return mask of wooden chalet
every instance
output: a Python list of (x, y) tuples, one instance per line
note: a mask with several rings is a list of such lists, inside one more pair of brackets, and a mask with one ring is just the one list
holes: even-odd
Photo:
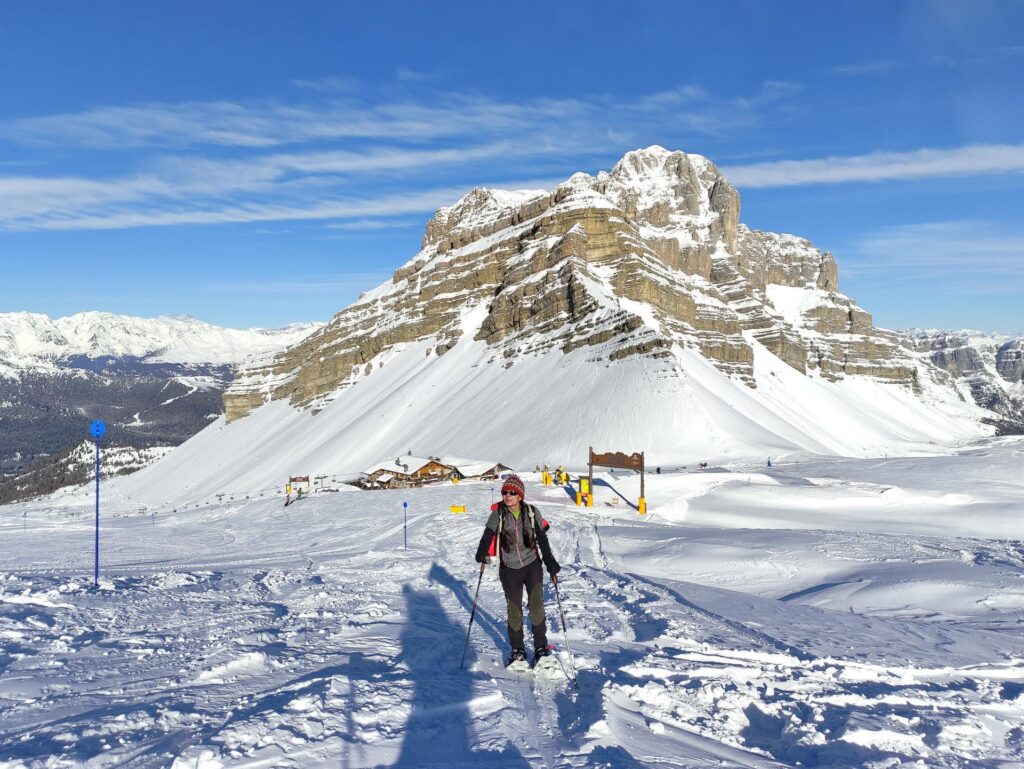
[(378, 463), (363, 471), (360, 481), (361, 486), (368, 489), (401, 488), (420, 486), (441, 481), (450, 478), (454, 468), (443, 463), (437, 458), (424, 458), (405, 455), (383, 462)]
[(441, 457), (440, 462), (453, 468), (452, 475), (460, 480), (494, 480), (503, 474), (513, 472), (511, 468), (499, 462), (473, 460), (455, 457)]

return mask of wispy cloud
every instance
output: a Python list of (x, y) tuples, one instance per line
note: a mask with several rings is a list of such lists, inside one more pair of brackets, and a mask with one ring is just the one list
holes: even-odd
[[(455, 201), (472, 186), (486, 186), (551, 189), (561, 180), (552, 178), (486, 183), (476, 178), (473, 184), (433, 187), (407, 193), (379, 192), (354, 196), (352, 180), (389, 171), (411, 175), (422, 184), (422, 169), (510, 157), (521, 160), (535, 154), (564, 151), (561, 146), (526, 146), (499, 143), (439, 150), (380, 148), (363, 153), (344, 151), (274, 154), (247, 160), (219, 160), (189, 157), (164, 158), (150, 173), (102, 181), (79, 178), (0, 177), (0, 230), (56, 229), (113, 229), (133, 227), (274, 221), (333, 220), (349, 230), (357, 227), (352, 220), (427, 213)], [(991, 145), (939, 150), (925, 149), (904, 153), (885, 153), (795, 161), (775, 161), (725, 167), (722, 172), (740, 188), (761, 188), (1023, 172), (1024, 145)]]
[[(459, 170), (486, 163), (499, 187), (524, 174), (547, 174), (555, 158), (579, 158), (641, 145), (636, 136), (658, 134), (666, 122), (678, 130), (718, 135), (756, 124), (792, 99), (800, 87), (771, 80), (751, 94), (719, 99), (690, 84), (623, 100), (601, 95), (576, 99), (537, 99), (520, 103), (495, 100), (477, 94), (443, 93), (427, 98), (368, 101), (351, 81), (336, 78), (292, 83), (299, 95), (291, 102), (197, 102), (101, 107), (82, 112), (0, 122), (0, 140), (32, 147), (59, 148), (63, 157), (75, 152), (87, 168), (132, 166), (118, 176), (0, 176), (0, 230), (90, 229), (229, 222), (350, 219), (417, 213), (455, 200), (438, 197), (482, 183), (478, 169), (462, 175)], [(465, 188), (453, 184), (461, 175), (469, 182)], [(37, 156), (43, 168), (48, 153)]]
[(58, 216), (54, 215), (39, 216), (29, 224), (9, 224), (5, 229), (94, 230), (193, 224), (215, 224), (261, 222), (307, 221), (389, 216), (429, 212), (448, 204), (467, 192), (467, 188), (462, 186), (429, 189), (411, 193), (333, 200), (329, 202), (296, 206), (269, 204), (254, 204), (201, 208), (182, 206), (175, 208), (155, 208), (88, 214)]
[(331, 223), (327, 225), (327, 229), (346, 231), (365, 231), (385, 229), (400, 227), (417, 227), (422, 226), (422, 221), (417, 219), (407, 218), (409, 219), (361, 219), (344, 222)]
[(835, 66), (827, 70), (834, 74), (853, 77), (862, 76), (887, 75), (897, 71), (927, 68), (950, 69), (978, 67), (988, 65), (998, 61), (1004, 61), (1024, 57), (1024, 46), (1002, 46), (969, 55), (933, 55), (922, 57), (902, 59), (875, 59)]
[(263, 295), (276, 296), (285, 295), (294, 297), (298, 295), (308, 296), (349, 294), (375, 287), (391, 277), (391, 273), (374, 272), (372, 273), (354, 273), (311, 276), (301, 281), (276, 280), (260, 281), (217, 282), (208, 284), (203, 287), (206, 291), (223, 294)]
[(696, 86), (687, 85), (626, 100), (603, 96), (575, 99), (541, 99), (520, 103), (498, 101), (474, 94), (442, 93), (425, 100), (396, 100), (377, 103), (336, 91), (355, 90), (355, 86), (342, 79), (294, 82), (300, 90), (321, 92), (316, 100), (238, 102), (216, 101), (107, 106), (81, 112), (24, 118), (0, 122), (0, 137), (27, 145), (120, 150), (147, 147), (174, 148), (205, 146), (265, 148), (298, 143), (349, 140), (425, 141), (461, 137), (514, 137), (547, 132), (556, 124), (562, 133), (595, 135), (595, 125), (609, 126), (656, 125), (669, 118), (697, 131), (712, 132), (758, 123), (767, 109), (799, 92), (797, 84), (769, 81), (753, 94), (730, 98), (715, 98)]
[(1007, 228), (990, 222), (975, 220), (961, 220), (907, 225), (886, 229), (867, 236), (853, 249), (849, 259), (844, 261), (844, 271), (859, 279), (878, 276), (891, 283), (895, 276), (940, 287), (945, 291), (963, 294), (1014, 294), (1024, 297), (1024, 230)]
[(1024, 171), (1024, 145), (985, 145), (946, 149), (923, 149), (907, 152), (881, 152), (855, 156), (803, 160), (775, 161), (722, 168), (724, 174), (736, 185), (742, 188), (782, 187), (800, 185), (920, 179), (924, 178), (1007, 173), (1019, 173)]
[(841, 75), (854, 76), (884, 74), (903, 66), (894, 60), (888, 59), (879, 59), (832, 67), (831, 72)]
[[(63, 229), (85, 219), (95, 224), (97, 217), (85, 215), (100, 209), (111, 215), (113, 206), (160, 204), (165, 208), (177, 201), (185, 201), (201, 220), (207, 220), (203, 208), (224, 208), (224, 197), (246, 196), (257, 211), (267, 211), (266, 198), (277, 198), (278, 208), (290, 199), (296, 209), (304, 193), (310, 193), (309, 199), (315, 201), (314, 212), (322, 209), (323, 187), (349, 183), (355, 178), (387, 172), (415, 175), (430, 167), (450, 167), (508, 156), (522, 158), (554, 150), (549, 146), (522, 146), (502, 143), (449, 149), (370, 148), (363, 152), (333, 151), (266, 155), (244, 160), (224, 160), (191, 156), (163, 158), (153, 163), (145, 174), (102, 180), (79, 178), (0, 177), (0, 229)], [(103, 217), (113, 222), (130, 221), (123, 215)], [(185, 224), (189, 219), (179, 211), (173, 219)], [(330, 194), (344, 198), (344, 190), (332, 189)]]
[(291, 85), (296, 88), (310, 91), (329, 92), (353, 92), (358, 90), (362, 86), (357, 79), (348, 77), (334, 76), (332, 77), (326, 77), (313, 80), (307, 79), (294, 79), (290, 81)]
[(440, 71), (425, 71), (415, 70), (404, 67), (399, 67), (395, 72), (395, 78), (398, 82), (419, 84), (423, 83), (440, 81), (445, 77), (444, 73)]

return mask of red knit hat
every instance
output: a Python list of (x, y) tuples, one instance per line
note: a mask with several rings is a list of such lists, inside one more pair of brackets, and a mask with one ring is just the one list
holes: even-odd
[(505, 479), (501, 489), (502, 493), (507, 490), (517, 492), (521, 500), (525, 498), (525, 487), (523, 482), (517, 474), (511, 474)]

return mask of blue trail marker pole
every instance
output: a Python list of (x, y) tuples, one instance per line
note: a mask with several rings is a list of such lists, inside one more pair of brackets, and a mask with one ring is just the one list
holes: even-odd
[(407, 519), (408, 501), (403, 502), (404, 516), (404, 528), (403, 532), (404, 542), (404, 549), (408, 550), (407, 549)]
[(94, 438), (96, 446), (95, 472), (96, 484), (95, 497), (96, 501), (95, 512), (95, 550), (94, 573), (94, 587), (98, 586), (99, 544), (99, 494), (100, 472), (100, 438), (104, 435), (106, 430), (105, 423), (99, 420), (95, 420), (91, 423), (89, 432)]

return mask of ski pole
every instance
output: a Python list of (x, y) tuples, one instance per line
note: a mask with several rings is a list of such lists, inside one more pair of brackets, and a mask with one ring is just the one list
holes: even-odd
[(560, 599), (557, 580), (553, 580), (552, 584), (554, 586), (556, 597), (566, 648), (569, 654), (570, 663), (570, 667), (573, 673), (572, 683), (574, 688), (578, 687), (577, 679), (578, 677), (567, 635), (567, 631), (563, 608)]
[(477, 602), (479, 591), (486, 565), (487, 564), (481, 563), (480, 568), (480, 573), (474, 596), (473, 604), (469, 624), (467, 631), (467, 636), (462, 657), (460, 664), (460, 670), (463, 667), (470, 637), (471, 628), (474, 620), (477, 607)]

